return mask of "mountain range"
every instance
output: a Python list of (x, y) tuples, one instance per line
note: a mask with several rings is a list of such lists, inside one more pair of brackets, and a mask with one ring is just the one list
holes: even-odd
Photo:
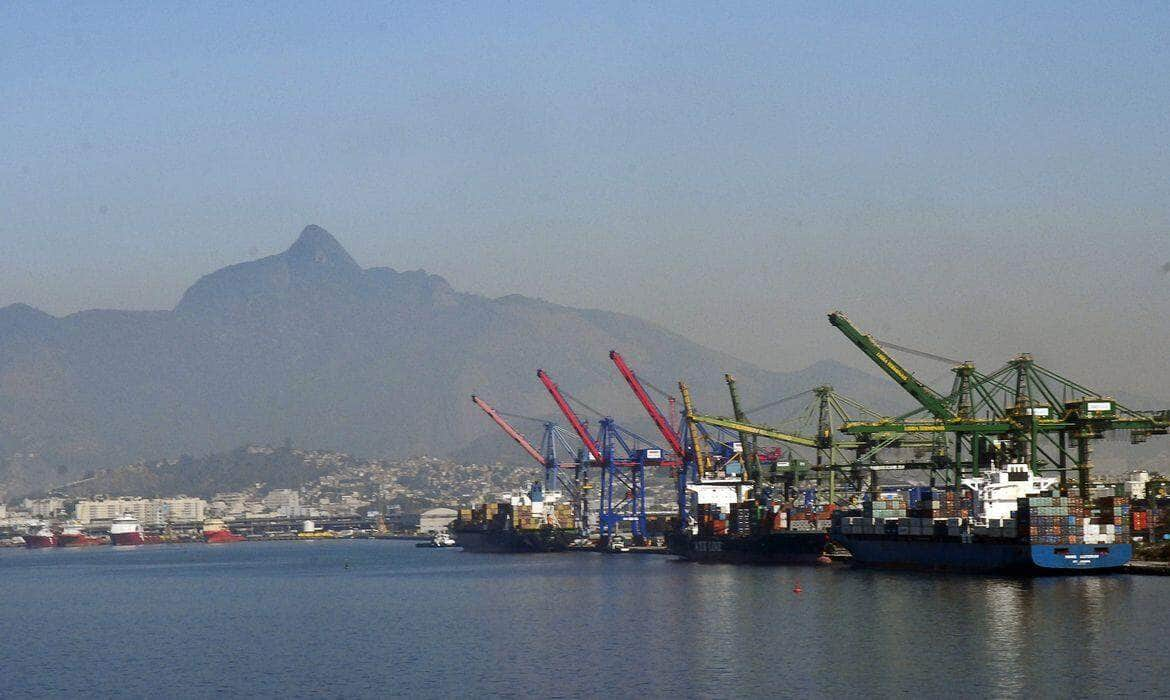
[[(637, 403), (607, 357), (609, 350), (618, 348), (644, 378), (669, 392), (680, 378), (690, 382), (703, 409), (728, 414), (723, 372), (734, 372), (750, 405), (828, 383), (864, 402), (882, 404), (898, 398), (892, 383), (828, 360), (791, 373), (769, 372), (637, 318), (613, 312), (568, 307), (517, 295), (489, 298), (456, 290), (444, 278), (421, 271), (400, 272), (384, 267), (362, 268), (328, 231), (309, 225), (285, 252), (214, 271), (192, 284), (172, 311), (87, 310), (58, 318), (21, 303), (0, 308), (0, 498), (74, 480), (82, 473), (147, 458), (220, 452), (248, 443), (293, 441), (299, 445), (381, 457), (431, 455), (469, 460), (523, 457), (468, 400), (476, 392), (503, 410), (544, 418), (556, 410), (534, 375), (542, 367), (585, 405), (601, 408), (651, 434)], [(536, 432), (541, 426), (522, 420), (516, 427)], [(784, 339), (760, 339), (781, 347)]]

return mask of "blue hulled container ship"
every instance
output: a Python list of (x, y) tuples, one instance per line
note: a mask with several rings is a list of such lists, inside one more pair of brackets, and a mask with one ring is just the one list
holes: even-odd
[(838, 514), (831, 529), (832, 540), (849, 550), (855, 565), (925, 570), (1017, 574), (1042, 574), (1106, 572), (1124, 567), (1133, 554), (1128, 528), (1128, 501), (1123, 498), (1104, 498), (1093, 501), (1061, 495), (1055, 490), (1057, 480), (1033, 475), (1025, 464), (1011, 464), (962, 481), (962, 489), (945, 491), (925, 489), (925, 493), (886, 493), (867, 502), (863, 511)]
[(1087, 545), (1083, 544), (1045, 545), (998, 539), (965, 540), (960, 537), (851, 534), (836, 533), (833, 540), (848, 549), (856, 565), (939, 571), (964, 571), (984, 573), (1017, 573), (1024, 574), (1098, 572), (1118, 569), (1128, 563), (1132, 555), (1132, 544)]

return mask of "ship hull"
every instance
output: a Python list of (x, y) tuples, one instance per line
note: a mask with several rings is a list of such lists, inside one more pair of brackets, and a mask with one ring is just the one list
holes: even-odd
[(758, 564), (816, 564), (824, 561), (828, 537), (826, 533), (815, 531), (782, 531), (742, 537), (733, 536), (695, 535), (684, 533), (669, 533), (666, 538), (670, 552), (689, 561), (705, 563)]
[(494, 530), (474, 528), (455, 529), (453, 536), (457, 545), (467, 552), (501, 553), (536, 553), (565, 551), (575, 535), (574, 531), (551, 528), (546, 528), (539, 530)]
[(57, 546), (71, 548), (104, 545), (109, 543), (101, 538), (84, 535), (63, 535), (58, 536)]
[(859, 566), (938, 571), (953, 571), (1031, 575), (1042, 574), (1105, 572), (1120, 570), (1132, 557), (1132, 544), (1095, 545), (1091, 544), (1044, 545), (1008, 540), (996, 540), (963, 542), (960, 538), (922, 538), (873, 535), (838, 535), (833, 539), (851, 552), (853, 564)]
[(116, 546), (132, 546), (163, 543), (161, 537), (152, 535), (146, 535), (140, 532), (128, 532), (124, 533), (111, 533), (111, 543)]
[(246, 539), (243, 535), (236, 534), (226, 530), (204, 532), (205, 541), (210, 544), (219, 544), (240, 542)]
[(26, 547), (30, 549), (48, 548), (55, 547), (57, 543), (55, 536), (31, 535), (23, 535)]

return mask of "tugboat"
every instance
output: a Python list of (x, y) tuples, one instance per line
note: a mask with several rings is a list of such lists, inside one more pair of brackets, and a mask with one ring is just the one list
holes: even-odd
[(79, 524), (70, 523), (64, 526), (62, 532), (57, 538), (57, 546), (70, 548), (103, 545), (109, 543), (104, 538), (96, 537), (85, 533)]
[(162, 544), (162, 538), (157, 535), (147, 535), (138, 520), (129, 512), (113, 519), (110, 530), (110, 537), (113, 544), (119, 546), (131, 546), (147, 544)]
[(415, 546), (421, 548), (444, 548), (457, 546), (456, 542), (449, 534), (446, 530), (440, 530), (434, 534), (430, 540), (425, 542), (418, 542)]
[(203, 535), (206, 542), (212, 544), (230, 543), (244, 541), (246, 538), (242, 535), (231, 532), (224, 521), (220, 519), (206, 519), (203, 525)]
[(42, 524), (38, 526), (33, 526), (23, 537), (26, 547), (31, 549), (38, 548), (51, 548), (57, 546), (57, 537), (48, 526)]
[(625, 538), (621, 536), (610, 537), (606, 545), (606, 551), (613, 553), (627, 553), (631, 551), (630, 547), (626, 542)]

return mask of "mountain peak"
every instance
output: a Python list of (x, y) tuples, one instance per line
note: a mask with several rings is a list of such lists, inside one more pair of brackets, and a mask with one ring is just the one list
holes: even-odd
[(283, 253), (229, 266), (204, 276), (187, 290), (176, 308), (178, 312), (238, 310), (264, 301), (274, 302), (308, 290), (331, 290), (335, 292), (353, 289), (363, 276), (363, 270), (333, 236), (320, 226), (308, 225), (301, 233), (295, 242)]
[(316, 225), (307, 225), (297, 239), (284, 254), (291, 262), (312, 265), (321, 265), (336, 268), (360, 269), (360, 267), (335, 238), (326, 230)]

